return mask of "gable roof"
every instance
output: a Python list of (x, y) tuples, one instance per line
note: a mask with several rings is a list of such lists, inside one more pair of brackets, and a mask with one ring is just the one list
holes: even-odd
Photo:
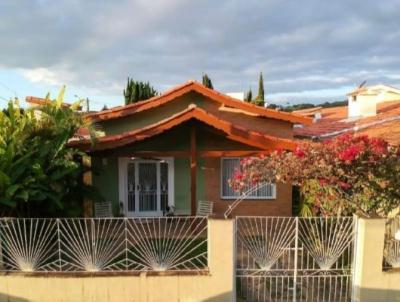
[(169, 130), (174, 127), (190, 120), (197, 120), (225, 133), (227, 138), (244, 144), (265, 150), (270, 150), (278, 148), (282, 148), (292, 150), (296, 147), (296, 143), (292, 140), (279, 138), (263, 134), (236, 126), (226, 120), (220, 119), (202, 109), (197, 107), (192, 103), (188, 108), (168, 118), (147, 127), (131, 131), (125, 132), (121, 134), (100, 137), (94, 146), (91, 145), (91, 141), (87, 139), (78, 141), (71, 141), (68, 145), (90, 151), (100, 151), (124, 146), (136, 142), (141, 141)]
[[(347, 112), (348, 108), (347, 106), (341, 106), (329, 108), (323, 108), (321, 111), (322, 118), (310, 126), (294, 128), (294, 134), (296, 137), (309, 138), (317, 138), (324, 139), (333, 137), (342, 133), (350, 132), (351, 133), (360, 133), (367, 134), (371, 136), (376, 136), (378, 133), (380, 137), (384, 137), (384, 132), (393, 132), (395, 129), (388, 127), (388, 125), (398, 125), (400, 118), (400, 101), (391, 101), (377, 104), (377, 115), (363, 118), (356, 119), (348, 118)], [(400, 143), (400, 135), (395, 136), (391, 135), (390, 138), (390, 143)]]
[(181, 96), (190, 92), (196, 92), (205, 96), (212, 100), (220, 103), (223, 105), (243, 110), (260, 116), (287, 121), (293, 123), (312, 124), (312, 119), (299, 115), (265, 108), (241, 101), (224, 94), (217, 92), (216, 90), (210, 89), (195, 81), (189, 81), (181, 85), (177, 86), (162, 94), (143, 101), (98, 112), (86, 115), (87, 117), (96, 121), (100, 121), (114, 119), (127, 116), (153, 108), (167, 103)]

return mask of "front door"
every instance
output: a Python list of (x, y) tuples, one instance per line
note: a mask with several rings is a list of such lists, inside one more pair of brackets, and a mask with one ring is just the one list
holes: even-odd
[(119, 167), (122, 168), (123, 180), (127, 185), (123, 187), (124, 195), (124, 206), (127, 216), (163, 216), (173, 204), (172, 180), (173, 181), (172, 159), (148, 160), (137, 159), (131, 160), (125, 159), (125, 164)]
[(136, 205), (137, 211), (140, 216), (144, 215), (147, 216), (158, 215), (161, 209), (159, 197), (159, 188), (158, 184), (159, 174), (158, 168), (159, 166), (157, 162), (151, 161), (137, 161), (137, 172), (136, 199)]

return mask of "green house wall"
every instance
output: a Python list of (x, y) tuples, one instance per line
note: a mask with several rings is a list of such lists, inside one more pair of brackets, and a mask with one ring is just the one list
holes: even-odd
[(196, 104), (197, 106), (201, 106), (204, 102), (203, 98), (201, 95), (194, 93), (190, 93), (190, 94), (180, 97), (175, 100), (171, 103), (166, 106), (162, 106), (130, 116), (114, 119), (107, 121), (101, 122), (102, 128), (106, 135), (112, 135), (128, 131), (137, 130), (156, 123), (162, 120), (169, 118), (175, 114), (184, 110), (192, 103)]
[(174, 161), (174, 179), (175, 183), (174, 186), (175, 194), (175, 204), (176, 210), (186, 211), (190, 211), (190, 162), (188, 158), (176, 158)]
[[(174, 173), (175, 188), (175, 205), (177, 212), (185, 212), (189, 214), (190, 212), (191, 193), (190, 186), (190, 160), (187, 158), (175, 158), (174, 163), (175, 175)], [(198, 160), (197, 173), (197, 177), (196, 196), (197, 200), (204, 200), (204, 172), (202, 168), (204, 164), (204, 159), (200, 158)]]
[(107, 163), (103, 164), (103, 157), (92, 157), (92, 169), (93, 171), (92, 176), (92, 180), (93, 184), (99, 191), (103, 198), (107, 201), (111, 201), (113, 206), (113, 213), (116, 214), (119, 212), (117, 210), (119, 206), (119, 194), (118, 190), (119, 186), (118, 167), (118, 158), (114, 157), (109, 157), (105, 158), (106, 162)]
[[(93, 185), (97, 187), (105, 200), (112, 202), (114, 215), (118, 214), (120, 200), (119, 199), (119, 183), (118, 158), (114, 157), (92, 157), (93, 179)], [(190, 213), (190, 202), (191, 198), (190, 189), (190, 162), (188, 158), (174, 158), (174, 193), (175, 207), (177, 212)], [(204, 171), (202, 167), (204, 166), (204, 159), (200, 158), (198, 159), (197, 176), (197, 190), (196, 195), (198, 201), (204, 199)], [(103, 164), (103, 158), (105, 159)]]

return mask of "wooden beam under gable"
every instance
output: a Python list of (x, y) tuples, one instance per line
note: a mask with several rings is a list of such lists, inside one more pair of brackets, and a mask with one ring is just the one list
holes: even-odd
[[(267, 155), (272, 152), (269, 150), (207, 150), (203, 151), (197, 151), (197, 158), (203, 158), (208, 157), (208, 158), (231, 157), (247, 157), (263, 155)], [(191, 154), (190, 151), (132, 151), (134, 152), (118, 153), (117, 157), (126, 157), (149, 158), (160, 158), (164, 157), (183, 158), (190, 158)], [(115, 156), (115, 153), (108, 151), (101, 151), (93, 153), (95, 156), (102, 157)]]
[(196, 130), (194, 126), (193, 126), (190, 131), (190, 160), (191, 182), (191, 215), (195, 217), (197, 209), (196, 192), (197, 188), (196, 184), (197, 180), (197, 156), (196, 147), (197, 149), (196, 142)]

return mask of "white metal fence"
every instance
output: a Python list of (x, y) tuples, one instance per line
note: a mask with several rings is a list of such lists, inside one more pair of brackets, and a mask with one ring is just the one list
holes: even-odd
[(237, 301), (350, 301), (352, 292), (352, 273), (354, 229), (355, 223), (353, 218), (302, 218), (280, 217), (236, 217), (236, 281)]
[(383, 269), (387, 270), (395, 268), (400, 268), (400, 216), (395, 216), (397, 217), (387, 219), (385, 237), (384, 254), (383, 265)]
[(199, 270), (207, 267), (207, 219), (203, 217), (164, 217), (160, 218), (108, 218), (82, 219), (28, 219), (0, 218), (0, 271), (45, 272), (93, 272), (116, 271), (138, 271)]

